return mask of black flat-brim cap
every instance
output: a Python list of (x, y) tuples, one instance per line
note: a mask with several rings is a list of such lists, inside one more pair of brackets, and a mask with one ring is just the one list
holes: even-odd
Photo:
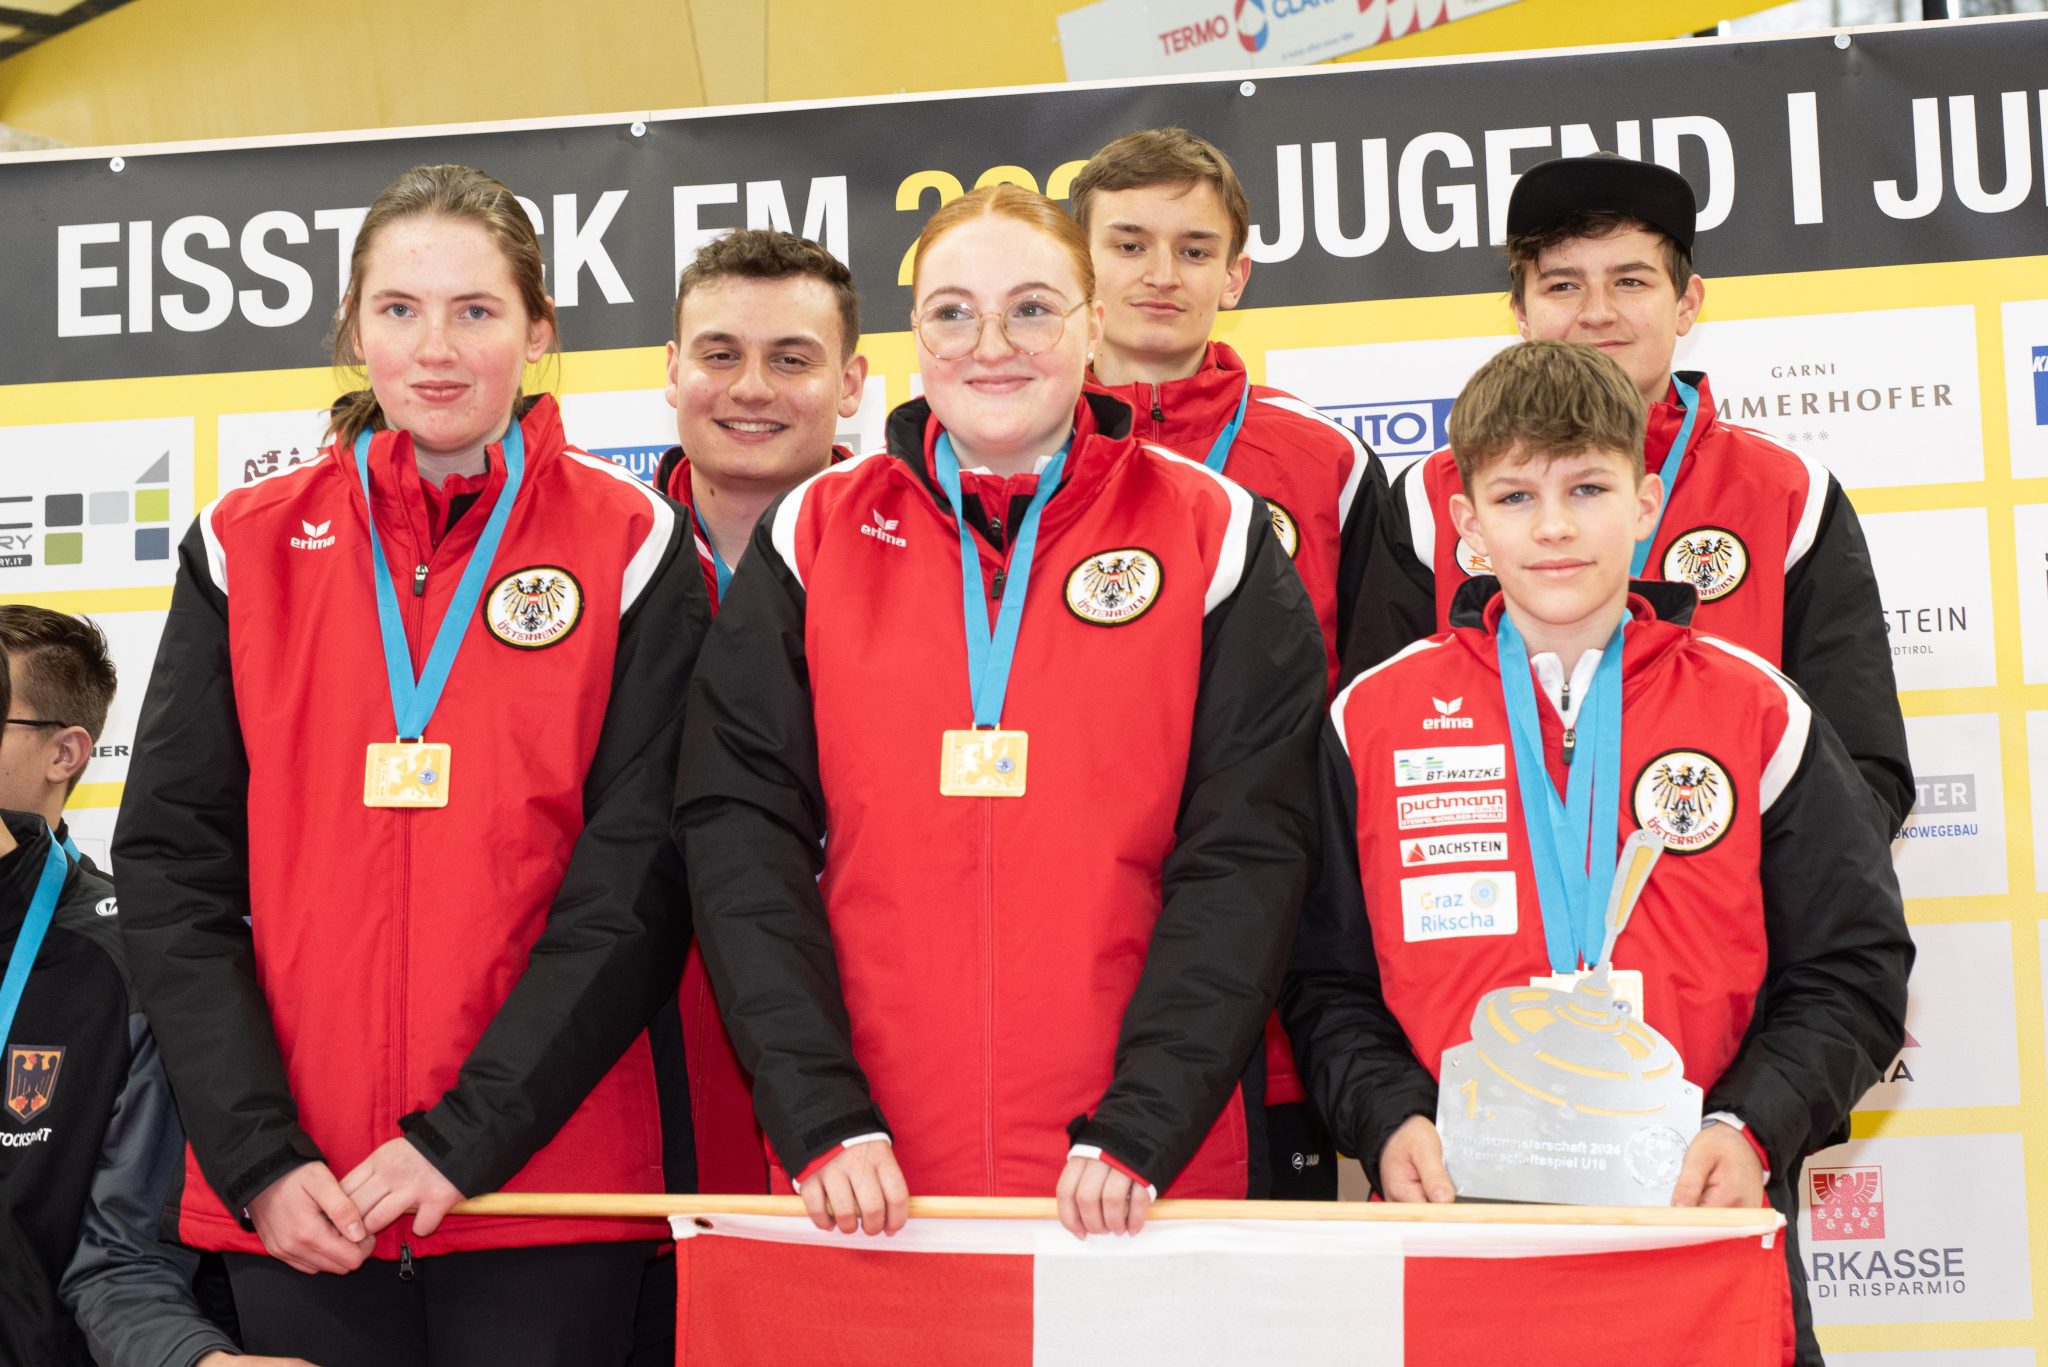
[(1698, 203), (1689, 182), (1677, 172), (1656, 164), (1602, 152), (1582, 157), (1555, 159), (1538, 164), (1520, 177), (1511, 195), (1507, 212), (1506, 230), (1510, 238), (1543, 231), (1561, 224), (1577, 212), (1615, 212), (1635, 218), (1668, 235), (1687, 255), (1693, 251)]

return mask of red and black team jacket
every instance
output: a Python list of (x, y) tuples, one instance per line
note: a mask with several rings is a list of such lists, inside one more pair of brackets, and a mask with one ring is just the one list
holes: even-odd
[[(719, 1013), (703, 963), (701, 948), (692, 940), (677, 1003), (680, 1053), (686, 1064), (693, 1177), (689, 1185), (695, 1191), (721, 1193), (764, 1193), (769, 1190), (766, 1151), (753, 1111), (752, 1080), (740, 1064)], [(654, 484), (691, 513), (691, 533), (714, 614), (718, 604), (716, 562), (711, 547), (695, 523), (689, 461), (679, 445), (663, 453)], [(669, 1022), (659, 1019), (649, 1034), (659, 1056)], [(828, 463), (835, 465), (853, 457), (850, 449), (834, 446)], [(670, 1129), (682, 1121), (680, 1110), (671, 1106), (665, 1113)]]
[[(362, 803), (365, 745), (392, 737), (362, 489), (348, 451), (227, 494), (204, 511), (181, 547), (179, 572), (116, 837), (132, 971), (157, 1033), (193, 1146), (175, 1232), (195, 1246), (261, 1252), (241, 1214), (251, 1198), (297, 1164), (323, 1158), (338, 1176), (401, 1131), (460, 1189), (660, 1191), (662, 1138), (644, 1025), (678, 980), (686, 925), (681, 888), (658, 877), (687, 674), (710, 617), (678, 510), (618, 467), (566, 446), (555, 402), (543, 397), (523, 415), (526, 478), (427, 738), (452, 744), (449, 806), (435, 810), (370, 809)], [(378, 529), (395, 576), (416, 670), (424, 659), (486, 516), (472, 509), (434, 542), (408, 435), (380, 431), (369, 448)], [(423, 1240), (402, 1220), (378, 1237), (376, 1257), (551, 1243), (648, 1237), (647, 1225), (456, 1216)], [(485, 503), (504, 485), (502, 451), (491, 447)], [(546, 575), (545, 594), (515, 604), (513, 582)]]
[[(1690, 583), (1698, 595), (1697, 625), (1776, 664), (1821, 706), (1880, 805), (1873, 821), (1888, 842), (1902, 824), (1916, 796), (1883, 614), (1869, 553), (1853, 508), (1839, 484), (1825, 469), (1753, 430), (1719, 420), (1705, 375), (1686, 373), (1700, 394), (1695, 430), (1645, 568), (1645, 577)], [(1448, 504), (1461, 485), (1452, 453), (1447, 447), (1405, 469), (1392, 483), (1361, 594), (1358, 626), (1346, 650), (1347, 678), (1416, 640), (1448, 628), (1452, 603), (1463, 582), (1488, 568), (1454, 531)], [(1646, 449), (1651, 470), (1661, 463), (1683, 420), (1674, 392), (1650, 408)]]
[[(1266, 500), (1277, 533), (1311, 597), (1325, 646), (1328, 692), (1335, 694), (1373, 533), (1388, 483), (1376, 455), (1353, 434), (1292, 394), (1253, 384), (1242, 425), (1225, 463), (1224, 474)], [(1090, 389), (1123, 399), (1134, 411), (1133, 435), (1202, 460), (1235, 414), (1249, 376), (1239, 355), (1226, 344), (1212, 341), (1195, 375), (1163, 384), (1135, 383), (1114, 387), (1091, 383)], [(1304, 1100), (1289, 1045), (1275, 1022), (1268, 1027), (1265, 1100), (1270, 1105)]]
[[(1095, 394), (1082, 401), (1062, 486), (1045, 506), (1002, 725), (1029, 733), (1028, 793), (1020, 798), (945, 798), (938, 791), (942, 731), (972, 725), (955, 521), (930, 473), (937, 428), (922, 400), (891, 415), (887, 451), (840, 464), (787, 494), (757, 529), (692, 684), (677, 812), (706, 963), (780, 1168), (800, 1176), (853, 1136), (888, 1131), (913, 1192), (1017, 1195), (1049, 1192), (1077, 1142), (1174, 1195), (1240, 1196), (1253, 1186), (1254, 1145), (1239, 1080), (1257, 1081), (1261, 1025), (1271, 1008), (1310, 863), (1312, 764), (1323, 664), (1309, 601), (1254, 497), (1194, 462), (1128, 437), (1128, 407)], [(969, 474), (964, 481), (992, 612), (1009, 562), (1005, 525), (1036, 480)]]
[[(1862, 780), (1842, 743), (1796, 685), (1747, 650), (1680, 625), (1692, 605), (1682, 585), (1638, 582), (1623, 645), (1621, 807), (1609, 858), (1638, 826), (1662, 835), (1667, 846), (1614, 953), (1615, 966), (1644, 973), (1644, 1018), (1676, 1046), (1708, 1112), (1733, 1112), (1768, 1156), (1774, 1205), (1796, 1217), (1796, 1175), (1803, 1157), (1845, 1135), (1849, 1112), (1902, 1042), (1911, 946), (1888, 850), (1865, 811)], [(1470, 1016), (1483, 993), (1550, 973), (1493, 633), (1503, 606), (1492, 577), (1478, 577), (1461, 589), (1450, 631), (1416, 643), (1347, 686), (1331, 709), (1320, 773), (1323, 868), (1308, 897), (1281, 1007), (1308, 1085), (1341, 1151), (1358, 1155), (1377, 1184), (1377, 1159), (1388, 1138), (1410, 1115), (1436, 1116), (1436, 1080), (1444, 1050), (1471, 1038)], [(1422, 899), (1487, 881), (1489, 913), (1449, 931), (1421, 920)], [(1562, 724), (1554, 697), (1538, 706), (1550, 779), (1563, 792)], [(1440, 758), (1463, 777), (1440, 783), (1414, 780)]]

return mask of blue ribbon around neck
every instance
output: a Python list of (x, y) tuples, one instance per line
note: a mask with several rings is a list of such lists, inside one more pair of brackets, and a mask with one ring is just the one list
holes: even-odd
[(720, 555), (700, 514), (693, 504), (691, 511), (698, 534), (710, 553), (714, 568), (717, 598), (721, 603), (734, 572)]
[(525, 464), (523, 434), (515, 416), (502, 441), (507, 477), (462, 571), (423, 668), (416, 681), (394, 582), (375, 525), (368, 456), (372, 435), (366, 431), (357, 437), (354, 455), (365, 500), (376, 599), (397, 739), (419, 740), (441, 698), (471, 617), (475, 612), (523, 480)]
[(1204, 462), (1207, 468), (1218, 473), (1222, 473), (1235, 440), (1241, 429), (1247, 411), (1251, 382), (1247, 375), (1234, 415), (1218, 436)]
[(1566, 797), (1561, 801), (1547, 769), (1527, 647), (1512, 618), (1503, 611), (1496, 633), (1497, 655), (1508, 716), (1523, 816), (1536, 880), (1547, 952), (1554, 972), (1596, 967), (1605, 941), (1606, 909), (1614, 877), (1619, 824), (1621, 731), (1621, 672), (1626, 614), (1604, 648), (1589, 695), (1582, 699), (1576, 720), (1578, 762), (1569, 765)]
[(1670, 504), (1695, 424), (1698, 404), (1698, 393), (1695, 387), (1674, 375), (1671, 381), (1679, 396), (1684, 415), (1679, 428), (1658, 471), (1663, 485), (1664, 499), (1654, 523), (1647, 536), (1637, 543), (1631, 562), (1631, 578), (1641, 578), (1651, 553), (1664, 515)]
[(1016, 648), (1041, 514), (1059, 483), (1072, 438), (1046, 464), (1012, 544), (1001, 602), (993, 632), (988, 621), (979, 553), (963, 509), (960, 466), (948, 434), (940, 434), (934, 452), (935, 476), (951, 505), (960, 543), (964, 619), (975, 727), (999, 727)]
[(70, 866), (64, 850), (52, 833), (38, 881), (0, 983), (0, 1047), (7, 1041), (34, 962), (51, 923)]

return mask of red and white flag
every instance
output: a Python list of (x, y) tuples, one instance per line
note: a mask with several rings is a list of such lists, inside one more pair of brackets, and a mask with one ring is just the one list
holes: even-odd
[(1070, 1364), (1199, 1364), (1373, 1367), (1619, 1363), (1746, 1367), (1790, 1361), (1789, 1290), (1778, 1215), (1763, 1209), (1749, 1227), (1397, 1223), (1382, 1221), (1155, 1220), (1137, 1237), (1076, 1240), (1049, 1220), (915, 1220), (894, 1239), (819, 1233), (802, 1218), (716, 1216), (675, 1220), (678, 1243), (678, 1367), (1066, 1367)]

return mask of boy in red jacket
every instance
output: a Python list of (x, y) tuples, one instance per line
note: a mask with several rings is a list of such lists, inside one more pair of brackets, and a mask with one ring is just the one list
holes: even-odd
[[(1749, 651), (1690, 629), (1690, 586), (1630, 580), (1630, 556), (1661, 510), (1662, 484), (1642, 466), (1643, 406), (1622, 368), (1589, 346), (1535, 341), (1495, 356), (1468, 383), (1450, 419), (1463, 488), (1450, 499), (1457, 530), (1493, 567), (1460, 588), (1448, 631), (1415, 643), (1340, 692), (1325, 737), (1321, 806), (1325, 862), (1306, 909), (1281, 1007), (1311, 1096), (1387, 1199), (1441, 1202), (1455, 1198), (1433, 1118), (1444, 1051), (1469, 1039), (1474, 1005), (1489, 990), (1600, 967), (1609, 883), (1622, 839), (1641, 828), (1666, 847), (1613, 954), (1615, 970), (1641, 973), (1640, 1017), (1675, 1045), (1689, 1080), (1705, 1091), (1705, 1126), (1688, 1142), (1672, 1199), (1676, 1205), (1771, 1205), (1795, 1217), (1795, 1178), (1806, 1155), (1845, 1136), (1850, 1110), (1900, 1044), (1912, 948), (1887, 850), (1865, 812), (1864, 784), (1842, 742), (1797, 686)], [(1800, 1362), (1819, 1363), (1791, 1229), (1787, 1251)]]

